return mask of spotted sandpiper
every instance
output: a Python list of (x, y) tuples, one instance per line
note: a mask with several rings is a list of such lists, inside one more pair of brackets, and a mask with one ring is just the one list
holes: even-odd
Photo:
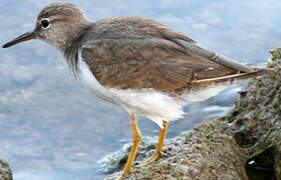
[(99, 97), (105, 100), (120, 106), (127, 112), (131, 123), (133, 133), (134, 143), (122, 175), (119, 179), (123, 179), (128, 174), (136, 172), (132, 167), (142, 136), (137, 124), (137, 116), (143, 116), (157, 123), (161, 127), (158, 145), (155, 154), (144, 165), (151, 163), (158, 159), (161, 155), (169, 121), (175, 120), (183, 117), (184, 113), (182, 109), (184, 105), (205, 100), (217, 94), (234, 83), (271, 72), (272, 70), (264, 68), (249, 67), (203, 47), (186, 35), (156, 21), (151, 19), (140, 17), (121, 17), (105, 18), (95, 22), (90, 21), (78, 7), (69, 3), (53, 3), (44, 8), (38, 16), (34, 30), (26, 33), (5, 44), (2, 48), (6, 48), (15, 44), (32, 39), (39, 39), (45, 41), (60, 50), (65, 57), (71, 71)]

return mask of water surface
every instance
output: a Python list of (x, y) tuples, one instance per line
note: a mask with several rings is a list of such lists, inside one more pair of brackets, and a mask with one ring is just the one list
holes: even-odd
[[(37, 41), (31, 41), (6, 49), (0, 49), (0, 157), (9, 161), (13, 170), (15, 180), (62, 180), (66, 179), (81, 180), (92, 180), (103, 179), (103, 175), (99, 174), (97, 170), (99, 166), (98, 162), (102, 157), (119, 149), (127, 142), (132, 142), (130, 126), (126, 113), (116, 106), (98, 99), (73, 78), (58, 51), (43, 42)], [(131, 15), (145, 16), (156, 19), (174, 28), (187, 34), (205, 46), (244, 63), (254, 65), (264, 65), (270, 57), (268, 51), (274, 47), (281, 45), (281, 24), (280, 17), (281, 1), (271, 0), (265, 1), (253, 0), (243, 1), (231, 0), (227, 1), (215, 0), (211, 1), (205, 0), (157, 0), (153, 1), (111, 0), (106, 1), (90, 0), (80, 1), (70, 1), (82, 8), (90, 19), (95, 20), (105, 17)], [(0, 45), (22, 33), (32, 29), (37, 15), (43, 7), (54, 1), (50, 0), (24, 0), (20, 1), (0, 0)], [(234, 86), (216, 97), (212, 98), (205, 102), (191, 105), (186, 108), (187, 116), (183, 119), (171, 123), (168, 133), (168, 137), (172, 137), (210, 119), (221, 115), (234, 105), (240, 86)], [(141, 119), (139, 124), (144, 135), (156, 138), (159, 132), (157, 125), (146, 119)]]

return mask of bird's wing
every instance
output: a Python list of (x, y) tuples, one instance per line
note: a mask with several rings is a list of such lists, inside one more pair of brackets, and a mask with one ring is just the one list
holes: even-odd
[[(198, 80), (214, 78), (235, 74), (239, 71), (248, 72), (253, 71), (249, 67), (201, 47), (194, 41), (181, 33), (174, 31), (166, 26), (154, 34), (149, 34), (139, 30), (141, 28), (134, 29), (123, 34), (118, 24), (117, 29), (111, 28), (98, 36), (93, 40), (86, 42), (82, 49), (82, 56), (99, 82), (106, 87), (125, 89), (133, 89), (150, 88), (162, 91), (168, 91), (182, 88), (193, 81)], [(134, 24), (131, 28), (137, 26)], [(157, 23), (155, 30), (159, 25)], [(125, 32), (129, 29), (124, 29)]]
[(173, 41), (184, 47), (185, 49), (191, 53), (193, 53), (209, 60), (217, 63), (221, 65), (225, 66), (229, 68), (236, 69), (237, 71), (246, 72), (253, 72), (254, 70), (254, 68), (248, 66), (231, 59), (223, 55), (219, 54), (214, 51), (208, 49), (204, 47), (198, 43), (194, 42), (190, 42), (180, 39), (175, 39), (171, 40)]

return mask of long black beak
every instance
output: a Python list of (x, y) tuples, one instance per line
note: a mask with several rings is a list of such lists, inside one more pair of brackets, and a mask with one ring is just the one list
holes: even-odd
[(25, 41), (33, 39), (36, 39), (36, 34), (32, 31), (28, 32), (27, 32), (12, 40), (2, 46), (3, 48), (7, 48), (11, 46), (19, 43)]

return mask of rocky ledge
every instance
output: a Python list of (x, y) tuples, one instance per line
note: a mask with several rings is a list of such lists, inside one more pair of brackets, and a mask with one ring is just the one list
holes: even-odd
[(8, 163), (9, 162), (4, 161), (6, 160), (0, 159), (0, 180), (10, 180), (14, 179), (12, 177), (12, 172)]
[[(233, 109), (226, 115), (210, 122), (199, 126), (192, 131), (185, 134), (177, 138), (167, 141), (164, 150), (164, 156), (156, 162), (144, 167), (140, 167), (142, 160), (147, 158), (152, 154), (151, 150), (155, 148), (155, 144), (147, 141), (142, 145), (134, 167), (139, 171), (125, 178), (126, 179), (146, 179), (161, 180), (165, 179), (170, 180), (178, 179), (191, 180), (218, 180), (222, 179), (227, 180), (247, 180), (251, 179), (260, 180), (266, 179), (275, 180), (281, 180), (281, 77), (281, 47), (271, 51), (272, 56), (272, 60), (267, 66), (275, 69), (276, 71), (268, 76), (257, 78), (250, 80), (240, 93), (240, 96)], [(106, 158), (103, 162), (112, 163), (108, 171), (110, 172), (119, 171), (110, 175), (105, 179), (109, 180), (114, 179), (120, 175), (129, 152), (130, 147), (126, 147), (121, 153), (116, 153)]]

